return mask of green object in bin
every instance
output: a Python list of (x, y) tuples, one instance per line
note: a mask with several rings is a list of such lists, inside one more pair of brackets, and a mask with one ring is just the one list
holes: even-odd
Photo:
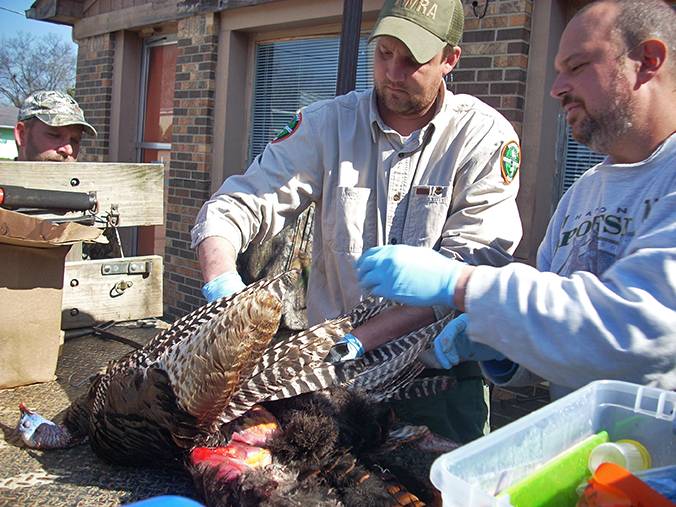
[(517, 481), (500, 492), (497, 497), (510, 495), (510, 503), (515, 507), (574, 507), (579, 499), (576, 489), (585, 479), (591, 475), (588, 469), (588, 459), (591, 452), (597, 445), (610, 441), (607, 431), (602, 431), (587, 438), (549, 461), (527, 476)]

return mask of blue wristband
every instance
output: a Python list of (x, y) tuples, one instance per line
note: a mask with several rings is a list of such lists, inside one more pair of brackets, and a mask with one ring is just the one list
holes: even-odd
[(357, 337), (348, 333), (338, 342), (331, 348), (327, 356), (326, 361), (333, 363), (336, 363), (359, 358), (365, 353), (363, 346)]

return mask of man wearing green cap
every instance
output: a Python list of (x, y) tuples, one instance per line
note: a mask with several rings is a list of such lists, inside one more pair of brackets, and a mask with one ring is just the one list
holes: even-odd
[[(509, 122), (494, 109), (469, 95), (454, 95), (446, 89), (445, 80), (458, 61), (464, 16), (461, 0), (387, 0), (369, 40), (374, 42), (374, 89), (351, 93), (304, 107), (243, 174), (228, 178), (201, 210), (192, 231), (193, 247), (197, 247), (205, 282), (202, 292), (209, 302), (244, 288), (236, 267), (236, 257), (252, 243), (260, 243), (272, 238), (312, 203), (316, 204), (311, 274), (308, 286), (308, 319), (310, 326), (340, 315), (358, 303), (365, 295), (360, 291), (352, 263), (372, 246), (402, 243), (434, 249), (447, 256), (467, 262), (500, 266), (510, 263), (522, 231), (516, 203), (520, 150), (517, 135)], [(450, 375), (452, 387), (440, 394), (393, 405), (399, 417), (415, 424), (426, 424), (432, 431), (462, 443), (481, 436), (488, 428), (487, 388), (476, 361), (463, 363), (450, 370), (441, 370), (430, 352), (425, 375)], [(358, 328), (335, 347), (327, 360), (347, 360), (451, 313), (450, 306), (419, 308), (403, 306), (389, 310)]]
[(93, 137), (97, 135), (96, 130), (86, 121), (82, 110), (74, 99), (68, 95), (57, 91), (39, 91), (27, 97), (20, 109), (14, 131), (15, 139), (18, 149), (17, 161), (54, 161), (73, 162), (77, 159), (81, 139), (84, 132)]

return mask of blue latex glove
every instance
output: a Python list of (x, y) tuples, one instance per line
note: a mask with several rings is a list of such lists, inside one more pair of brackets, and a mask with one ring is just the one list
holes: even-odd
[(246, 286), (238, 273), (233, 271), (234, 272), (226, 272), (215, 278), (203, 286), (202, 292), (208, 302), (212, 302), (223, 297), (228, 296), (245, 288)]
[(327, 356), (326, 361), (334, 363), (359, 358), (365, 353), (364, 347), (357, 337), (349, 333), (344, 336), (344, 338), (334, 345)]
[(360, 286), (362, 290), (405, 304), (417, 306), (425, 306), (442, 305), (454, 308), (453, 297), (459, 276), (464, 263), (451, 259), (430, 248), (416, 247), (405, 245), (388, 245), (370, 249), (357, 260), (355, 265)]
[(434, 344), (435, 356), (443, 368), (448, 369), (462, 361), (487, 361), (496, 360), (501, 361), (505, 359), (504, 355), (492, 348), (486, 345), (471, 341), (466, 334), (467, 322), (467, 315), (463, 314), (448, 323), (435, 339)]

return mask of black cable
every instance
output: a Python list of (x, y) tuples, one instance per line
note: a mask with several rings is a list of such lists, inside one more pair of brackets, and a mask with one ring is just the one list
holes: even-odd
[(476, 9), (478, 5), (478, 0), (477, 2), (476, 0), (472, 2), (473, 11), (475, 16), (480, 19), (482, 18), (486, 15), (488, 3), (489, 3), (489, 0), (485, 1), (483, 13), (481, 15), (477, 14), (477, 10)]

